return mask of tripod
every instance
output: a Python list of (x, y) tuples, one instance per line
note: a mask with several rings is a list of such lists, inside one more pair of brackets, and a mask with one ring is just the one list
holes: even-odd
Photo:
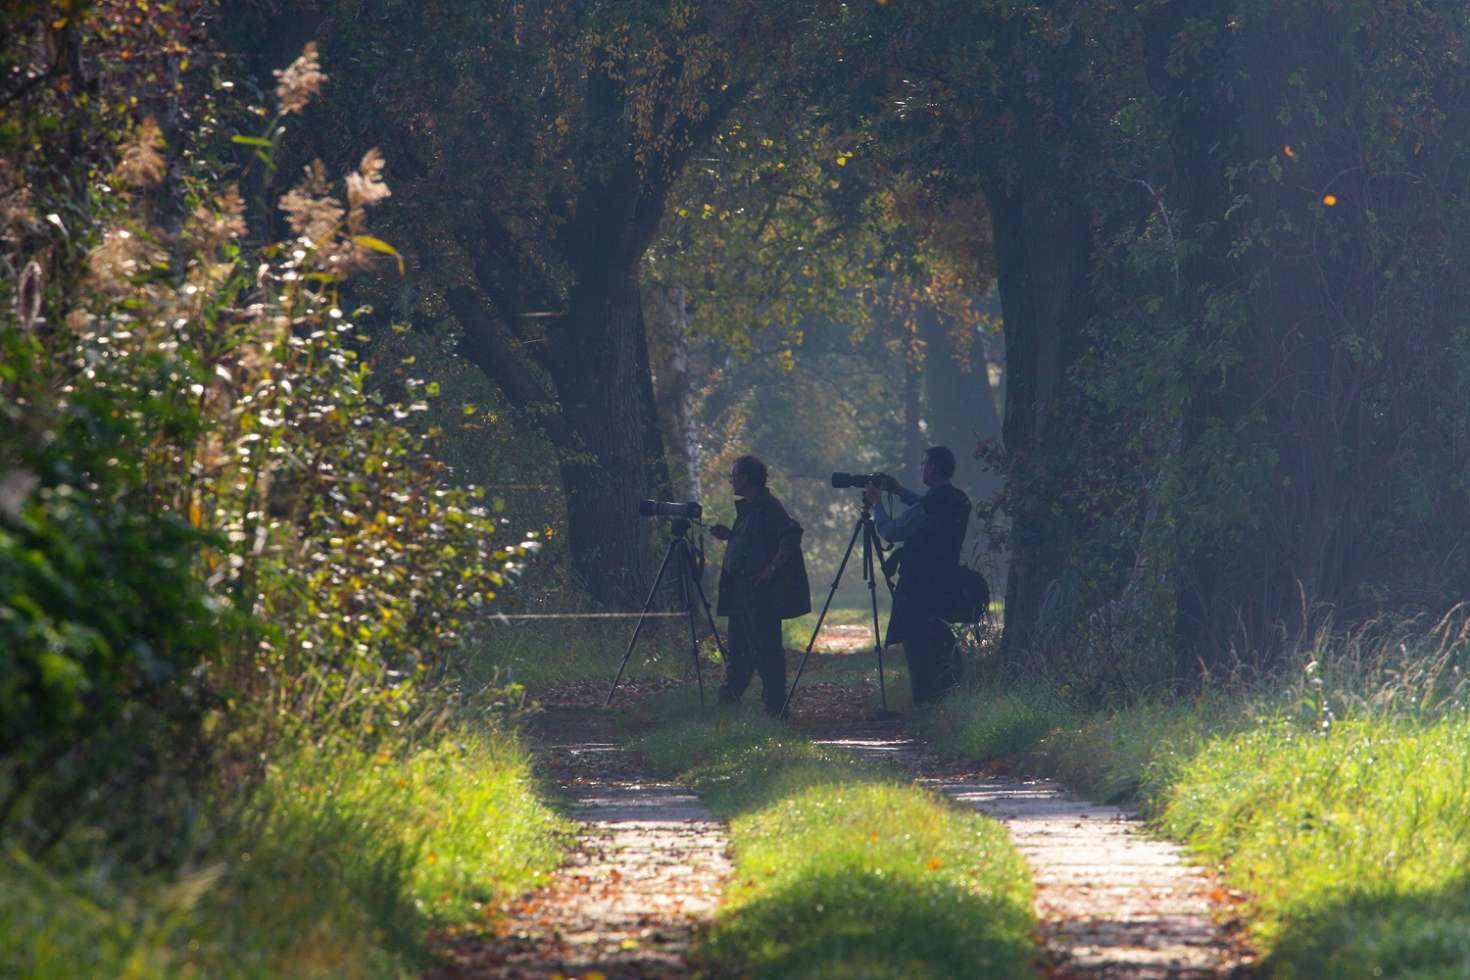
[[(882, 553), (882, 545), (874, 525), (871, 507), (864, 498), (861, 513), (839, 567), (781, 711), (782, 718), (786, 715), (834, 596), (858, 538), (862, 537), (862, 574), (870, 595), (873, 627), (878, 666), (882, 712), (887, 713), (882, 636), (879, 630), (878, 620), (874, 555)], [(892, 585), (888, 583), (891, 594)]]
[(725, 651), (708, 600), (702, 587), (699, 570), (686, 535), (691, 523), (686, 519), (680, 518), (672, 521), (673, 536), (641, 611), (640, 615), (604, 705), (610, 705), (633, 651), (658, 588), (671, 562), (675, 560), (680, 582), (681, 599), (688, 618), (691, 641), (691, 654), (699, 686), (701, 708), (705, 707), (705, 700), (693, 606), (690, 593), (691, 584), (697, 593), (712, 631), (717, 646), (723, 658)]

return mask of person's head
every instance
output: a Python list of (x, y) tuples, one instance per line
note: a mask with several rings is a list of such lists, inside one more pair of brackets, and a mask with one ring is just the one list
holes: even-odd
[(941, 446), (933, 446), (925, 450), (922, 460), (921, 474), (925, 486), (931, 486), (951, 480), (956, 468), (956, 457), (949, 448)]
[(737, 496), (748, 496), (766, 487), (768, 473), (766, 464), (755, 455), (743, 455), (734, 460), (729, 476), (732, 492)]

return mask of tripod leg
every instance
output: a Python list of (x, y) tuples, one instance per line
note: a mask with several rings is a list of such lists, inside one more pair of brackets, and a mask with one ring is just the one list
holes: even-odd
[(660, 583), (678, 542), (677, 538), (670, 544), (643, 605), (632, 636), (626, 649), (606, 700), (605, 707), (610, 705), (613, 697), (628, 663)]
[(827, 597), (823, 605), (815, 627), (807, 645), (795, 676), (788, 691), (781, 712), (781, 717), (786, 717), (796, 689), (802, 676), (826, 615), (835, 595), (857, 539), (863, 528), (861, 520), (855, 528), (840, 563)]
[(691, 639), (691, 652), (699, 689), (701, 709), (704, 710), (706, 706), (701, 664), (699, 658), (699, 645), (695, 625), (694, 611), (689, 586), (694, 574), (693, 562), (686, 544), (681, 550), (682, 559), (680, 581), (682, 599), (687, 615)]
[(864, 573), (870, 595), (873, 626), (880, 684), (880, 698), (881, 710), (886, 714), (888, 710), (886, 702), (886, 686), (883, 655), (883, 639), (879, 627), (879, 623), (874, 570), (874, 550), (880, 550), (876, 532), (871, 523), (865, 522), (863, 526), (864, 532)]
[(699, 598), (719, 651), (724, 662), (728, 663), (728, 656), (725, 645), (720, 635), (715, 621), (715, 617), (699, 577), (691, 574), (690, 579)]

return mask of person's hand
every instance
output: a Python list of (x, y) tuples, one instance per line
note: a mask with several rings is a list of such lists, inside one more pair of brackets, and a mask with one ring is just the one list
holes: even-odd
[(709, 528), (711, 535), (716, 539), (722, 541), (728, 541), (733, 535), (732, 529), (722, 524), (715, 524)]
[(876, 506), (879, 502), (882, 490), (876, 483), (869, 482), (863, 491), (863, 497), (866, 503), (870, 506)]

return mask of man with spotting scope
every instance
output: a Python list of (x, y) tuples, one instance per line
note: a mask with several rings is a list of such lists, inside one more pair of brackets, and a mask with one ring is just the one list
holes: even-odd
[(751, 454), (735, 459), (729, 477), (738, 513), (732, 529), (719, 523), (710, 529), (713, 536), (727, 543), (720, 577), (717, 615), (730, 617), (727, 632), (728, 661), (718, 699), (724, 704), (738, 704), (755, 671), (761, 676), (763, 709), (769, 714), (779, 715), (784, 705), (786, 666), (780, 621), (807, 614), (811, 609), (810, 592), (800, 545), (803, 530), (767, 487), (767, 465)]
[[(909, 669), (913, 700), (916, 706), (939, 700), (959, 682), (959, 666), (955, 638), (943, 616), (950, 594), (958, 588), (957, 569), (971, 509), (970, 499), (950, 482), (957, 464), (952, 450), (936, 445), (923, 452), (921, 477), (928, 490), (921, 496), (888, 477), (886, 487), (870, 481), (864, 489), (864, 498), (873, 509), (876, 532), (889, 542), (902, 542), (900, 577), (895, 592), (885, 646), (902, 643)], [(896, 494), (908, 508), (898, 516), (889, 515), (880, 498), (884, 491)]]

